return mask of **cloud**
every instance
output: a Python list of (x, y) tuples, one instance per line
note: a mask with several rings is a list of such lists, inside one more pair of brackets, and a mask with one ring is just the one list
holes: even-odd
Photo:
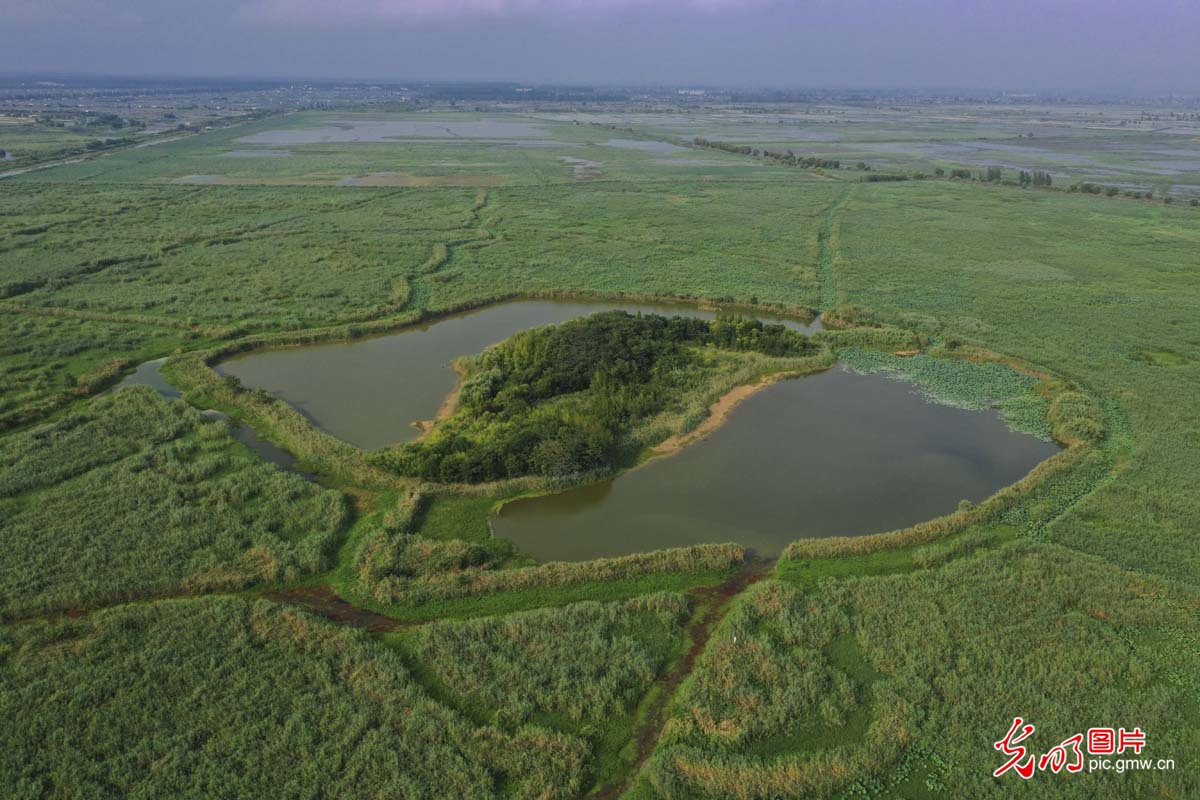
[(239, 9), (237, 17), (245, 21), (306, 24), (325, 24), (338, 22), (448, 20), (459, 18), (489, 18), (525, 15), (592, 14), (637, 9), (655, 9), (685, 12), (715, 12), (762, 6), (764, 0), (341, 0), (251, 0)]

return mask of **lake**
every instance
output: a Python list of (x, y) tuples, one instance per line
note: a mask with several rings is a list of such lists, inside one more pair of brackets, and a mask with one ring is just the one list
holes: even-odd
[(952, 512), (963, 498), (976, 503), (1027, 474), (1035, 465), (1059, 451), (1056, 445), (1010, 430), (995, 410), (970, 411), (929, 403), (908, 383), (879, 374), (860, 375), (840, 366), (826, 372), (773, 385), (744, 401), (716, 432), (672, 456), (655, 459), (613, 480), (556, 494), (509, 502), (493, 520), (493, 531), (540, 560), (584, 560), (700, 543), (737, 542), (763, 555), (777, 556), (788, 543), (800, 538), (862, 535), (896, 529)]

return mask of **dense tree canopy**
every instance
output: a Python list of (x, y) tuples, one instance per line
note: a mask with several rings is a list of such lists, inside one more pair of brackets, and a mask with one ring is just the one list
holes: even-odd
[(804, 355), (812, 346), (804, 336), (779, 325), (728, 315), (712, 321), (614, 311), (522, 333), (470, 360), (454, 416), (437, 427), (427, 439), (379, 455), (379, 462), (401, 473), (444, 482), (474, 482), (529, 475), (554, 477), (610, 469), (620, 464), (630, 426), (668, 408), (700, 380), (706, 368), (696, 354), (696, 348), (709, 347), (779, 356)]

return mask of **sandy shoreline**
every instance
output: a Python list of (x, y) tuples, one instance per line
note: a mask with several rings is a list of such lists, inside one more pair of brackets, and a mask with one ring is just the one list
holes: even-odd
[(457, 377), (455, 386), (443, 400), (434, 418), (430, 420), (420, 420), (412, 423), (420, 432), (416, 439), (418, 441), (422, 439), (439, 423), (449, 418), (454, 413), (466, 374), (464, 370), (456, 360), (452, 365)]
[(744, 400), (782, 380), (800, 377), (809, 373), (793, 371), (766, 374), (755, 383), (736, 386), (721, 397), (709, 407), (709, 414), (697, 427), (688, 432), (673, 435), (649, 450), (651, 458), (673, 455), (689, 445), (706, 437), (725, 423), (730, 415)]
[[(757, 382), (736, 386), (716, 400), (708, 409), (708, 416), (695, 428), (688, 432), (675, 434), (649, 449), (649, 460), (676, 454), (686, 447), (706, 437), (723, 425), (737, 406), (750, 397), (782, 380), (804, 377), (814, 372), (795, 370), (772, 373), (762, 376)], [(465, 376), (465, 371), (455, 362), (454, 368), (459, 377), (455, 387), (444, 399), (434, 419), (417, 421), (412, 424), (421, 432), (415, 440), (420, 441), (439, 423), (450, 417), (454, 412)]]

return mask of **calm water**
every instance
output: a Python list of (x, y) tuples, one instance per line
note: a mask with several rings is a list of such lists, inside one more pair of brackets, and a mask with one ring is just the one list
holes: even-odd
[[(443, 401), (458, 382), (450, 363), (459, 356), (474, 354), (521, 331), (606, 310), (683, 315), (712, 319), (715, 313), (684, 306), (530, 300), (510, 302), (443, 319), (418, 328), (371, 339), (250, 353), (216, 365), (219, 374), (237, 376), (245, 386), (265, 389), (300, 410), (318, 427), (361, 448), (376, 449), (415, 438), (414, 421), (433, 419)], [(760, 316), (765, 321), (777, 321), (803, 332), (816, 329), (795, 321)]]
[(164, 397), (175, 399), (182, 397), (181, 393), (161, 376), (160, 369), (167, 359), (162, 358), (151, 361), (144, 362), (137, 367), (135, 372), (125, 377), (115, 388), (119, 389), (135, 385), (147, 385)]
[(772, 556), (797, 538), (860, 535), (896, 529), (953, 511), (962, 498), (977, 502), (1025, 475), (1033, 466), (1058, 451), (1055, 445), (1008, 430), (996, 411), (974, 412), (931, 404), (915, 393), (909, 384), (880, 375), (859, 375), (839, 367), (821, 374), (777, 384), (745, 401), (713, 435), (669, 458), (655, 460), (612, 481), (554, 495), (509, 503), (493, 521), (494, 532), (540, 560), (583, 560), (699, 543), (736, 542)]

